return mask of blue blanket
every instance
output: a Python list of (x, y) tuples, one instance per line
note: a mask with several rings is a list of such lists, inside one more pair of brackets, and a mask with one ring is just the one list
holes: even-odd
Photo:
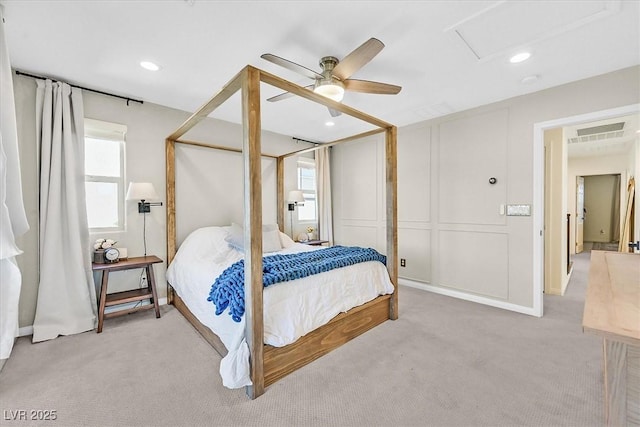
[[(373, 249), (356, 247), (334, 246), (332, 247), (301, 253), (271, 255), (263, 258), (263, 282), (265, 287), (281, 282), (302, 278), (334, 269), (368, 261), (379, 261), (386, 265), (386, 257)], [(230, 306), (230, 314), (235, 322), (239, 322), (245, 311), (244, 290), (244, 260), (240, 260), (229, 267), (215, 280), (207, 300), (213, 303), (216, 307), (215, 315), (220, 315), (226, 308)]]

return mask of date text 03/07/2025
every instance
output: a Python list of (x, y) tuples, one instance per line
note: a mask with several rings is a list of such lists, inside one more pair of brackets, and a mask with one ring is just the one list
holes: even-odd
[(9, 409), (10, 410), (3, 410), (3, 420), (8, 421), (53, 421), (57, 419), (57, 410), (23, 409), (17, 409), (13, 410)]

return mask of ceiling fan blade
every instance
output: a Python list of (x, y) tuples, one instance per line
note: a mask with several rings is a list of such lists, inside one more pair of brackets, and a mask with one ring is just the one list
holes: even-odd
[(342, 114), (341, 112), (331, 108), (328, 108), (329, 111), (331, 116), (333, 117), (337, 117), (341, 115)]
[(267, 101), (272, 102), (274, 102), (289, 98), (290, 98), (296, 95), (290, 92), (285, 92), (278, 95), (268, 98)]
[(402, 87), (390, 84), (371, 81), (363, 80), (348, 79), (343, 82), (345, 87), (345, 90), (355, 92), (369, 93), (376, 94), (387, 94), (392, 95), (397, 94), (401, 91)]
[[(269, 98), (268, 97), (267, 101), (272, 102), (274, 102), (293, 97), (295, 96), (295, 94), (290, 92), (284, 92), (280, 94)], [(315, 85), (308, 85), (303, 87), (307, 89), (312, 89)]]
[(292, 71), (296, 72), (305, 76), (312, 79), (323, 78), (322, 75), (314, 71), (303, 66), (290, 61), (272, 54), (261, 54), (261, 58), (283, 67)]
[(347, 79), (370, 61), (384, 48), (384, 44), (379, 40), (375, 38), (371, 38), (353, 51), (343, 58), (333, 70), (332, 74), (343, 81)]

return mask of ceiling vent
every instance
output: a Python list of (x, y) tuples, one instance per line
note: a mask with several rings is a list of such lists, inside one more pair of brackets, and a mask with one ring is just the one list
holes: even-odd
[(618, 122), (620, 123), (615, 123), (597, 126), (586, 128), (576, 130), (578, 136), (584, 136), (619, 131), (623, 130), (625, 122)]
[(618, 122), (620, 123), (615, 123), (603, 125), (580, 129), (577, 130), (577, 137), (569, 138), (567, 142), (571, 143), (596, 141), (600, 141), (624, 137), (624, 129), (625, 122)]

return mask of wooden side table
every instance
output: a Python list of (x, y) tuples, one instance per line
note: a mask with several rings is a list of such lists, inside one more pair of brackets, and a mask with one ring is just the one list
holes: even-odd
[[(163, 262), (161, 259), (153, 255), (139, 257), (134, 257), (119, 261), (117, 263), (101, 264), (92, 263), (92, 267), (93, 271), (102, 271), (101, 286), (99, 300), (99, 312), (97, 334), (102, 332), (104, 319), (118, 316), (148, 309), (155, 308), (156, 318), (160, 318), (160, 314), (153, 269), (153, 264)], [(145, 267), (147, 279), (147, 287), (144, 288), (108, 294), (108, 281), (110, 272), (127, 270)], [(133, 302), (145, 300), (150, 299), (150, 305), (143, 305), (133, 308), (117, 310), (106, 314), (104, 312), (106, 307)]]
[(320, 246), (330, 242), (326, 240), (311, 240), (303, 242), (298, 242), (301, 243), (312, 246)]

